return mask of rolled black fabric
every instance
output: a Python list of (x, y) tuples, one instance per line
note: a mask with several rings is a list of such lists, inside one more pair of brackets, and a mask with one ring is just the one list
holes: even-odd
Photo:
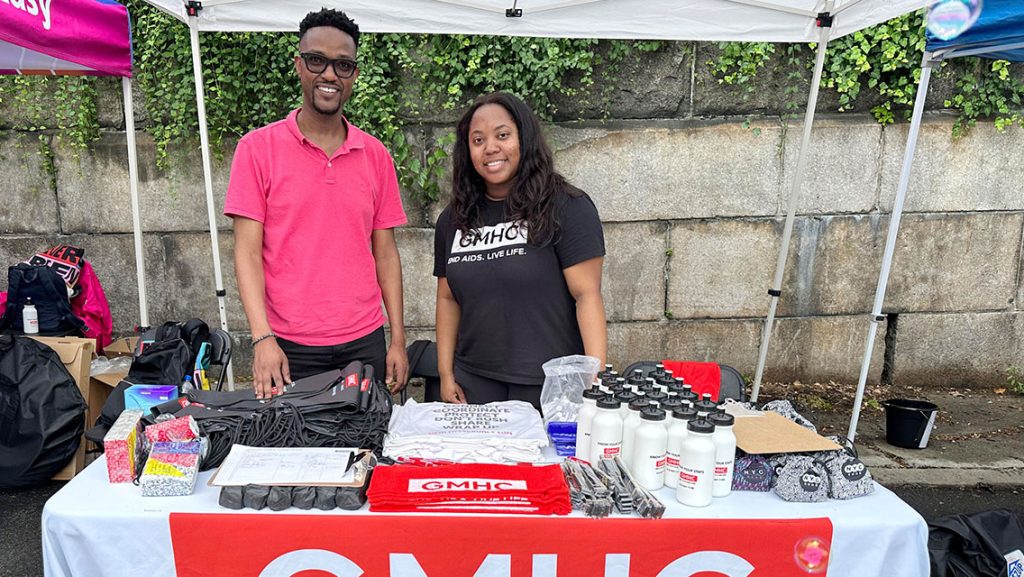
[(244, 492), (243, 503), (246, 508), (257, 510), (261, 510), (266, 506), (268, 497), (270, 492), (270, 488), (266, 486), (256, 485), (251, 484), (244, 487)]
[(221, 488), (219, 499), (219, 506), (231, 509), (239, 510), (244, 508), (244, 487), (236, 486), (227, 486)]
[(316, 489), (316, 496), (314, 502), (314, 506), (318, 509), (326, 511), (336, 508), (336, 487), (330, 487), (318, 486)]
[(310, 486), (297, 486), (292, 489), (292, 506), (302, 510), (309, 510), (313, 508), (316, 496), (316, 487)]
[(267, 505), (270, 510), (275, 511), (282, 511), (292, 506), (292, 487), (284, 486), (271, 486), (267, 501)]
[(365, 485), (360, 487), (344, 487), (338, 488), (336, 495), (336, 506), (345, 510), (359, 510), (367, 501)]
[(266, 400), (255, 399), (251, 391), (220, 392), (196, 391), (188, 395), (189, 404), (174, 414), (178, 417), (190, 415), (195, 418), (200, 429), (210, 440), (210, 452), (203, 464), (203, 470), (220, 466), (233, 444), (261, 447), (357, 447), (369, 449), (380, 455), (392, 408), (391, 395), (383, 384), (373, 380), (372, 370), (356, 360), (341, 371), (336, 370), (302, 379), (287, 387), (285, 394)]

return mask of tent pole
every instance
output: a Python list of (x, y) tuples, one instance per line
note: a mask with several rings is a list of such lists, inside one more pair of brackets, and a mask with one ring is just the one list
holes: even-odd
[(138, 169), (131, 78), (122, 76), (122, 83), (128, 158), (130, 194), (132, 210), (133, 231), (139, 305), (140, 328), (144, 329), (149, 327), (145, 279), (143, 243), (138, 190)]
[(781, 290), (799, 195), (802, 186), (808, 156), (811, 133), (821, 79), (831, 28), (823, 26), (820, 30), (820, 39), (818, 44), (816, 58), (805, 115), (796, 171), (790, 187), (787, 214), (772, 289), (769, 293), (770, 297), (769, 308), (762, 335), (757, 366), (750, 398), (751, 402), (757, 402), (767, 356), (770, 339), (777, 306)]
[(922, 71), (908, 136), (898, 188), (890, 219), (886, 243), (870, 320), (870, 325), (861, 366), (853, 409), (847, 437), (852, 442), (855, 438), (862, 403), (876, 334), (878, 329), (878, 323), (886, 319), (881, 313), (890, 272), (912, 166), (933, 64), (930, 53), (925, 52), (922, 65)]
[[(210, 149), (207, 124), (199, 39), (198, 20), (197, 16), (191, 15), (189, 19), (189, 27), (194, 74), (204, 180), (214, 270), (215, 284), (220, 320), (220, 326), (223, 330), (228, 331), (226, 312), (226, 293), (223, 287), (219, 249), (218, 234), (212, 183), (212, 173), (210, 157)], [(229, 364), (228, 368), (228, 391), (234, 391), (233, 372)]]

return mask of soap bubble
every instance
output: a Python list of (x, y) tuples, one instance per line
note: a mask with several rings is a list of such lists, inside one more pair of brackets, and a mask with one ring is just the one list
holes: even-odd
[(800, 540), (794, 547), (794, 557), (798, 567), (807, 573), (816, 574), (824, 573), (828, 567), (828, 563), (830, 543), (823, 538), (810, 536)]
[(982, 9), (982, 0), (936, 0), (929, 9), (927, 17), (927, 29), (933, 35), (942, 40), (950, 40), (960, 35), (970, 28), (977, 21)]

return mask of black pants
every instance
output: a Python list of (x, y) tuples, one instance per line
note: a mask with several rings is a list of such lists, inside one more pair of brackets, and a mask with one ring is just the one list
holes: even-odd
[(368, 335), (347, 343), (325, 346), (310, 346), (298, 344), (281, 338), (276, 339), (287, 358), (292, 379), (296, 380), (335, 369), (342, 369), (352, 361), (359, 361), (365, 364), (371, 364), (374, 369), (375, 380), (384, 381), (386, 368), (386, 346), (383, 326)]
[(455, 381), (460, 385), (466, 396), (466, 401), (471, 404), (484, 404), (496, 401), (518, 400), (529, 402), (539, 411), (541, 410), (540, 401), (542, 386), (538, 385), (527, 385), (504, 382), (473, 374), (462, 369), (456, 364), (454, 368)]

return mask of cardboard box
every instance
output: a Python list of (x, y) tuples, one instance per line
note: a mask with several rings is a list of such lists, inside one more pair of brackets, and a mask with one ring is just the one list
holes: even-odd
[[(95, 340), (72, 337), (37, 337), (32, 338), (48, 346), (56, 352), (64, 365), (75, 380), (88, 407), (91, 407), (90, 400), (90, 370), (91, 362), (95, 349)], [(83, 437), (79, 448), (71, 462), (52, 479), (56, 480), (68, 480), (84, 468), (86, 441)], [(90, 418), (87, 410), (86, 419)], [(86, 428), (90, 424), (87, 419)]]
[(839, 446), (814, 432), (799, 425), (776, 413), (766, 412), (760, 416), (742, 416), (736, 418), (734, 428), (738, 448), (750, 454), (763, 454), (841, 450)]
[(116, 339), (104, 348), (104, 355), (109, 358), (134, 355), (133, 354), (136, 344), (138, 341), (138, 337), (133, 336)]

